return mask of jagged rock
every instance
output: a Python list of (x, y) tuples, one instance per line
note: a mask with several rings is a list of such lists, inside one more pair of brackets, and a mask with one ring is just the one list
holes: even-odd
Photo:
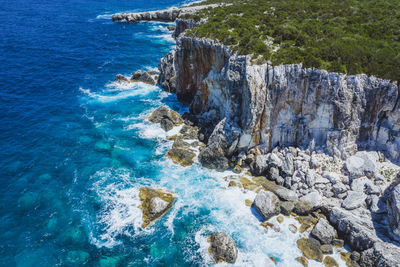
[(168, 118), (163, 118), (160, 123), (162, 129), (166, 131), (167, 131), (171, 130), (174, 126), (174, 123)]
[(324, 265), (327, 267), (339, 267), (339, 265), (334, 258), (330, 257), (331, 256), (326, 256), (323, 261)]
[(373, 247), (362, 252), (360, 263), (361, 266), (371, 267), (376, 266), (383, 267), (387, 267), (400, 266), (400, 257), (399, 259), (400, 248), (394, 244), (381, 242), (376, 242)]
[(368, 211), (364, 212), (357, 210), (348, 211), (344, 209), (337, 207), (332, 207), (329, 212), (329, 220), (334, 227), (338, 231), (339, 235), (344, 237), (347, 244), (353, 249), (357, 251), (362, 251), (372, 247), (376, 242), (380, 242), (376, 234), (376, 230), (373, 223), (370, 213)]
[(228, 158), (231, 154), (237, 144), (239, 133), (238, 129), (227, 123), (226, 119), (223, 119), (216, 125), (211, 135), (208, 140), (207, 146), (200, 151), (199, 158), (200, 163), (205, 167), (215, 169), (219, 171), (226, 170), (229, 166), (229, 162)]
[(186, 125), (184, 125), (180, 131), (180, 133), (184, 139), (198, 139), (198, 133), (199, 131), (197, 127)]
[(393, 233), (399, 237), (400, 237), (400, 185), (397, 181), (392, 187), (392, 189), (389, 189), (390, 191), (387, 201), (388, 219), (390, 227)]
[(332, 241), (337, 235), (336, 231), (329, 223), (326, 219), (322, 218), (320, 218), (317, 224), (316, 224), (311, 232), (311, 236), (315, 238), (321, 242), (323, 244), (330, 244)]
[(157, 84), (156, 83), (156, 81), (149, 72), (145, 72), (143, 73), (139, 70), (135, 72), (131, 75), (131, 81), (134, 82), (140, 82), (147, 83), (153, 85)]
[(212, 235), (208, 238), (208, 242), (210, 243), (210, 246), (208, 250), (210, 254), (217, 263), (221, 262), (234, 263), (236, 260), (238, 251), (234, 241), (230, 236), (225, 233), (217, 233)]
[(366, 196), (363, 192), (357, 191), (348, 191), (346, 197), (342, 203), (342, 207), (348, 210), (352, 210), (361, 207), (365, 202)]
[(129, 79), (122, 75), (121, 74), (117, 74), (114, 80), (115, 82), (122, 83), (128, 83), (129, 81)]
[[(257, 155), (255, 158), (255, 159), (250, 166), (250, 169), (253, 175), (265, 175), (268, 169), (268, 162), (269, 156), (265, 155)], [(277, 170), (276, 168), (273, 169)], [(279, 171), (278, 172), (279, 174)]]
[(254, 201), (254, 205), (262, 217), (266, 220), (270, 219), (271, 217), (276, 215), (279, 214), (280, 210), (280, 202), (277, 196), (273, 193), (268, 191), (262, 190), (256, 195), (256, 197)]
[(150, 223), (158, 218), (167, 212), (171, 208), (173, 203), (175, 199), (172, 193), (164, 192), (160, 189), (153, 189), (146, 187), (142, 187), (139, 191), (139, 197), (142, 204), (138, 207), (143, 211), (143, 221), (142, 228), (146, 228)]
[(370, 177), (375, 176), (378, 170), (378, 163), (379, 158), (376, 152), (372, 152), (360, 151), (361, 152), (357, 152), (354, 156), (349, 157), (346, 161), (346, 167), (351, 177), (357, 178), (358, 177), (365, 176), (363, 175)]
[(322, 261), (323, 257), (323, 253), (320, 249), (320, 244), (316, 239), (310, 238), (302, 238), (298, 240), (297, 241), (297, 245), (298, 247), (302, 252), (305, 257), (312, 260)]
[(175, 50), (172, 50), (163, 58), (159, 60), (158, 68), (160, 72), (160, 74), (158, 78), (158, 84), (164, 89), (169, 92), (175, 92), (176, 90), (176, 80), (175, 59)]
[(272, 166), (269, 170), (267, 177), (271, 180), (274, 181), (278, 181), (276, 180), (282, 179), (279, 174), (279, 170), (277, 168), (273, 167)]
[(174, 126), (177, 126), (183, 123), (182, 116), (181, 118), (180, 114), (172, 110), (165, 106), (161, 106), (155, 110), (148, 118), (148, 120), (154, 123), (162, 123), (160, 122), (164, 119), (168, 119), (172, 122)]

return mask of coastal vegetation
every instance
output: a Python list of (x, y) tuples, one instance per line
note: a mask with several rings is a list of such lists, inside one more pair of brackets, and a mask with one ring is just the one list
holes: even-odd
[[(400, 8), (400, 0), (387, 1), (377, 0), (345, 0), (341, 1), (313, 0), (229, 0), (219, 7), (200, 10), (196, 14), (186, 15), (185, 18), (191, 18), (198, 21), (206, 17), (206, 22), (187, 32), (188, 36), (211, 38), (229, 46), (240, 54), (252, 54), (254, 62), (259, 63), (269, 62), (275, 65), (282, 64), (302, 63), (306, 67), (314, 67), (331, 71), (352, 74), (364, 73), (382, 78), (394, 80), (400, 80)], [(208, 0), (200, 4), (222, 3), (222, 0)]]

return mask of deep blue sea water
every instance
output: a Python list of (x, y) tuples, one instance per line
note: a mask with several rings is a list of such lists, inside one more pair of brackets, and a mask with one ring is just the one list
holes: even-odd
[[(195, 266), (208, 265), (213, 263), (207, 253), (207, 236), (216, 231), (224, 231), (232, 235), (239, 248), (238, 266), (265, 266), (273, 263), (268, 257), (273, 256), (281, 266), (294, 266), (299, 264), (293, 259), (301, 254), (294, 242), (298, 236), (283, 230), (279, 233), (264, 231), (258, 220), (244, 204), (245, 199), (254, 199), (254, 192), (243, 193), (237, 188), (228, 188), (223, 177), (229, 173), (219, 173), (204, 169), (197, 164), (185, 169), (162, 156), (172, 144), (165, 140), (166, 133), (157, 126), (146, 121), (146, 116), (159, 105), (165, 104), (179, 111), (187, 109), (178, 103), (174, 95), (163, 92), (160, 88), (140, 83), (124, 86), (112, 83), (116, 73), (127, 75), (137, 70), (156, 69), (159, 59), (175, 46), (165, 23), (141, 23), (137, 24), (113, 23), (110, 16), (114, 12), (151, 10), (179, 5), (185, 2), (174, 0), (110, 0), (106, 1), (80, 0), (20, 0), (10, 1), (0, 0), (0, 182), (0, 266), (7, 266), (128, 266)], [(143, 186), (168, 189), (176, 192), (177, 200), (170, 212), (145, 230), (141, 230), (141, 213), (139, 209), (138, 189)]]

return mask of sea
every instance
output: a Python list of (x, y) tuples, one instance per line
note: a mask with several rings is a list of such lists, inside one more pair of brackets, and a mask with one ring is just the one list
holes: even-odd
[[(133, 24), (112, 22), (111, 15), (118, 12), (133, 12), (161, 9), (190, 3), (176, 0), (0, 0), (0, 262), (0, 266), (208, 266), (215, 263), (208, 253), (208, 236), (216, 232), (224, 232), (232, 236), (239, 250), (236, 266), (303, 266), (294, 259), (302, 254), (295, 243), (301, 234), (288, 231), (289, 224), (300, 225), (292, 218), (285, 218), (278, 232), (261, 228), (259, 218), (252, 209), (245, 205), (245, 199), (253, 200), (256, 193), (229, 186), (225, 177), (234, 173), (227, 171), (222, 173), (203, 168), (198, 162), (189, 167), (178, 166), (164, 156), (173, 143), (165, 138), (177, 129), (166, 132), (157, 125), (146, 120), (147, 116), (159, 106), (165, 105), (181, 113), (189, 109), (179, 103), (175, 95), (164, 91), (160, 87), (141, 83), (121, 84), (113, 82), (117, 73), (127, 76), (137, 70), (156, 70), (159, 59), (176, 47), (167, 23), (147, 22)], [(141, 229), (142, 215), (138, 193), (143, 186), (173, 191), (177, 198), (171, 210), (147, 228)], [(308, 266), (322, 266), (320, 262), (310, 261)]]

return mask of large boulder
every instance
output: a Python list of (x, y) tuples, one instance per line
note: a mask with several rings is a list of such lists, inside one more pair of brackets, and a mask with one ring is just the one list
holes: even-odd
[(400, 237), (400, 184), (398, 184), (392, 187), (394, 188), (391, 190), (387, 199), (387, 203), (388, 219), (390, 227), (392, 231), (396, 236)]
[(348, 191), (346, 197), (342, 203), (342, 207), (348, 210), (352, 210), (360, 207), (364, 204), (365, 204), (366, 195), (361, 191)]
[[(267, 172), (268, 168), (268, 162), (269, 156), (267, 155), (257, 155), (255, 158), (255, 159), (251, 165), (250, 166), (251, 173), (254, 175), (263, 175)], [(279, 170), (278, 173), (279, 175)]]
[(264, 219), (267, 220), (276, 215), (280, 213), (280, 202), (277, 196), (273, 193), (269, 191), (261, 190), (256, 196), (254, 201), (254, 205), (257, 210)]
[(316, 224), (311, 232), (311, 236), (315, 238), (321, 242), (323, 244), (330, 244), (332, 241), (337, 235), (336, 231), (329, 223), (326, 219), (322, 218), (320, 218), (317, 224)]
[(146, 187), (142, 187), (139, 191), (139, 198), (142, 204), (138, 207), (143, 211), (143, 219), (142, 228), (146, 228), (149, 224), (157, 219), (163, 215), (171, 208), (175, 198), (172, 193), (168, 192), (164, 192), (163, 190), (159, 189), (154, 189)]
[(376, 175), (378, 170), (379, 170), (379, 157), (377, 153), (375, 152), (359, 151), (354, 155), (350, 157), (346, 160), (346, 167), (351, 177), (355, 178), (360, 177), (366, 175), (364, 176), (372, 177)]
[(225, 233), (219, 232), (221, 233), (216, 233), (212, 235), (208, 238), (208, 242), (210, 243), (210, 246), (208, 250), (210, 254), (217, 263), (222, 262), (233, 263), (236, 261), (238, 252), (237, 248), (234, 241), (230, 236)]

